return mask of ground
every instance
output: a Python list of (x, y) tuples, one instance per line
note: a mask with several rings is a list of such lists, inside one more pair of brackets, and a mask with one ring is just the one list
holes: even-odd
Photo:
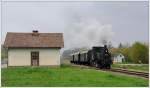
[(98, 86), (105, 87), (103, 86), (111, 87), (109, 86), (115, 87), (119, 86), (120, 87), (138, 87), (136, 86), (143, 87), (147, 87), (148, 85), (148, 80), (143, 78), (118, 74), (107, 72), (102, 71), (93, 69), (81, 68), (77, 67), (73, 67), (69, 65), (62, 65), (62, 66), (57, 68), (43, 67), (13, 67), (3, 68), (2, 71), (2, 86), (76, 86), (76, 87), (80, 86), (89, 87), (94, 86)]

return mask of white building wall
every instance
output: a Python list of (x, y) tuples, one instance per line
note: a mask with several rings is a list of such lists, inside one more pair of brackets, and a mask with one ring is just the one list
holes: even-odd
[(29, 66), (31, 63), (30, 55), (28, 50), (18, 49), (9, 49), (8, 52), (8, 66)]
[(123, 58), (119, 56), (117, 56), (117, 62), (122, 62), (122, 60)]
[(60, 65), (60, 54), (59, 49), (48, 49), (46, 50), (40, 50), (39, 55), (39, 65)]
[(122, 55), (118, 55), (114, 57), (114, 61), (112, 62), (122, 62), (122, 61), (124, 58), (124, 56)]
[(9, 49), (8, 52), (8, 66), (31, 66), (31, 52), (34, 51), (38, 51), (39, 53), (39, 65), (42, 66), (47, 65), (45, 66), (50, 65), (60, 65), (60, 52), (59, 50), (61, 49), (57, 48), (50, 48), (46, 49), (40, 48), (42, 49)]

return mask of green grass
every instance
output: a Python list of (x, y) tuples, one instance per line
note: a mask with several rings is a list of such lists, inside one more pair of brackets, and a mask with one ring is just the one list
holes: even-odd
[(115, 68), (125, 68), (126, 69), (138, 71), (149, 72), (149, 65), (147, 64), (136, 64), (138, 65), (134, 64), (136, 65), (132, 64), (113, 64), (112, 67)]
[(127, 76), (128, 75), (122, 75), (100, 71), (92, 69), (86, 69), (82, 68), (72, 67), (68, 65), (63, 65), (59, 68), (40, 67), (35, 68), (29, 67), (19, 67), (13, 68), (15, 67), (6, 68), (2, 69), (2, 86), (41, 86), (76, 86), (76, 87), (80, 86), (89, 87), (94, 86), (98, 86), (105, 87), (103, 86), (111, 87), (109, 86), (118, 87), (116, 86), (123, 87), (129, 87), (127, 86), (134, 87), (138, 86), (141, 87), (147, 87), (148, 85), (148, 80), (147, 80), (143, 78)]

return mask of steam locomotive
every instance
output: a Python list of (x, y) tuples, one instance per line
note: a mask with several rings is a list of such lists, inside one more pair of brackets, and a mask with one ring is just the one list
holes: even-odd
[(72, 57), (70, 62), (76, 64), (85, 65), (92, 66), (102, 69), (110, 69), (111, 67), (112, 62), (111, 57), (111, 55), (109, 51), (108, 50), (106, 45), (103, 46), (105, 47), (93, 47), (91, 50), (80, 52), (75, 53), (70, 56)]

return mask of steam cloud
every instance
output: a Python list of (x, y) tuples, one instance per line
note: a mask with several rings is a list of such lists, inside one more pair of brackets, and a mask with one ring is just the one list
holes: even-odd
[(76, 48), (87, 47), (91, 48), (93, 46), (101, 46), (105, 44), (109, 41), (111, 41), (111, 39), (114, 35), (114, 31), (113, 33), (112, 28), (110, 24), (102, 24), (99, 20), (92, 18), (83, 18), (81, 17), (78, 21), (72, 22), (69, 27), (65, 30), (64, 36), (66, 41), (65, 42), (65, 47), (70, 48)]

